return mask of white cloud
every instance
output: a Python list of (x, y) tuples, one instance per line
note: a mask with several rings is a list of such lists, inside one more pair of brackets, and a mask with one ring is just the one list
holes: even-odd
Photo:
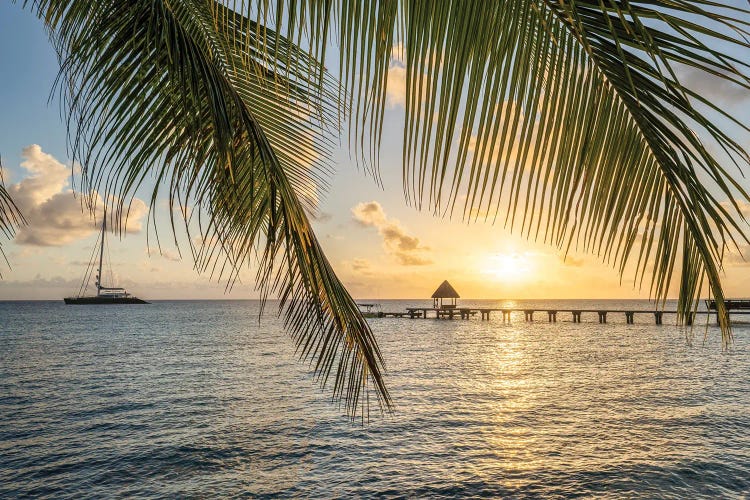
[[(82, 206), (81, 199), (76, 197), (70, 186), (71, 180), (71, 169), (57, 160), (51, 155), (42, 151), (39, 145), (30, 145), (23, 149), (22, 154), (23, 161), (20, 166), (30, 174), (18, 182), (8, 186), (8, 191), (29, 224), (18, 230), (14, 242), (23, 245), (50, 246), (61, 246), (88, 236), (97, 229), (101, 219), (101, 200), (96, 194), (98, 210), (96, 220)], [(141, 220), (147, 211), (147, 206), (142, 200), (135, 198), (132, 202), (125, 226), (125, 213), (122, 222), (128, 233), (141, 231)]]
[(178, 251), (174, 251), (169, 249), (154, 247), (148, 247), (147, 250), (147, 254), (150, 256), (158, 255), (167, 260), (175, 262), (179, 262), (183, 260)]
[(352, 210), (355, 220), (365, 226), (372, 226), (379, 227), (387, 222), (387, 217), (381, 205), (376, 201), (358, 203)]
[(376, 200), (365, 203), (360, 203), (352, 208), (352, 213), (356, 221), (365, 226), (371, 226), (376, 228), (383, 239), (383, 246), (387, 253), (392, 255), (403, 265), (427, 265), (433, 262), (423, 255), (429, 251), (429, 247), (422, 246), (418, 238), (408, 234), (398, 220), (388, 218), (381, 205)]
[(728, 266), (750, 266), (750, 245), (739, 245), (739, 249), (730, 246), (724, 255), (723, 263)]
[[(400, 43), (392, 46), (390, 63), (387, 74), (386, 103), (386, 108), (406, 107), (406, 88), (407, 72), (405, 60), (405, 47)], [(427, 82), (424, 78), (421, 83), (421, 93), (422, 99), (425, 99), (428, 88)], [(435, 65), (437, 58), (433, 55), (431, 63)], [(435, 115), (439, 114), (436, 110)], [(424, 74), (425, 78), (428, 75)]]
[[(750, 221), (750, 203), (740, 199), (736, 201), (738, 208), (739, 213), (744, 217)], [(725, 200), (720, 203), (723, 208), (732, 213), (737, 211), (734, 206), (729, 200)]]
[(405, 63), (405, 47), (403, 43), (399, 41), (399, 43), (392, 45), (390, 57), (392, 62), (395, 62), (404, 65)]
[(388, 108), (405, 107), (406, 101), (406, 72), (404, 58), (405, 54), (403, 44), (392, 45), (391, 55), (391, 59), (387, 74), (386, 105)]
[(387, 80), (386, 103), (386, 107), (393, 108), (400, 106), (405, 108), (406, 100), (406, 71), (405, 67), (398, 64), (391, 64), (388, 69)]
[(677, 65), (678, 77), (681, 83), (710, 101), (719, 101), (728, 104), (738, 104), (743, 102), (750, 98), (750, 92), (746, 89), (728, 80), (716, 76), (707, 72), (685, 65)]

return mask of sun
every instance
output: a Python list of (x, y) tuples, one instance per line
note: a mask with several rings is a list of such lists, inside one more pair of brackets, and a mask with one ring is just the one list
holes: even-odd
[(534, 271), (533, 261), (527, 253), (510, 252), (512, 253), (494, 253), (486, 258), (482, 268), (483, 273), (487, 274), (499, 280), (516, 282), (530, 279)]

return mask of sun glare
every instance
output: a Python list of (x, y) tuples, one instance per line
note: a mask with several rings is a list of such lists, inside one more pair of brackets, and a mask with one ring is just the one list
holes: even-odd
[(514, 253), (496, 253), (489, 256), (483, 266), (483, 272), (499, 280), (512, 281), (523, 281), (530, 278), (534, 272), (533, 263), (529, 255), (522, 253), (512, 252)]

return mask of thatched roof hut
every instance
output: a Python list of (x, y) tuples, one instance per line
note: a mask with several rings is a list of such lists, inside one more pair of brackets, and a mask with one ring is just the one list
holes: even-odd
[(432, 295), (432, 299), (439, 298), (460, 298), (459, 294), (447, 280), (444, 280), (440, 286), (436, 290)]
[[(458, 293), (448, 281), (445, 279), (432, 295), (434, 308), (456, 308), (456, 299), (460, 297)], [(443, 299), (449, 299), (446, 301)]]

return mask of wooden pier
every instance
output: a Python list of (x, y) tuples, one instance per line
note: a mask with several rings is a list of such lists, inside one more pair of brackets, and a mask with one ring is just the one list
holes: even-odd
[[(533, 322), (536, 314), (546, 318), (547, 322), (553, 323), (558, 321), (558, 314), (570, 315), (573, 323), (581, 323), (584, 315), (598, 319), (598, 323), (605, 324), (612, 315), (623, 314), (627, 324), (635, 324), (635, 315), (646, 315), (652, 317), (656, 325), (662, 325), (664, 315), (677, 315), (677, 310), (656, 310), (594, 309), (550, 309), (528, 308), (486, 308), (464, 307), (407, 307), (405, 313), (399, 312), (381, 312), (378, 317), (393, 317), (415, 319), (462, 319), (466, 320), (476, 316), (480, 317), (482, 321), (489, 321), (493, 313), (499, 313), (503, 322), (510, 322), (513, 313), (522, 313), (525, 322)], [(715, 311), (705, 310), (692, 313), (687, 323), (689, 325), (693, 324), (696, 314), (716, 314)], [(750, 314), (750, 310), (729, 310), (730, 315), (741, 314)]]
[[(558, 314), (570, 314), (573, 323), (582, 323), (582, 315), (595, 316), (600, 324), (606, 324), (609, 315), (623, 314), (627, 324), (635, 324), (635, 315), (646, 315), (652, 317), (656, 325), (662, 325), (664, 314), (677, 315), (677, 310), (601, 309), (558, 309), (536, 308), (498, 308), (464, 307), (458, 305), (457, 300), (460, 296), (448, 281), (444, 280), (432, 295), (433, 307), (408, 307), (405, 312), (384, 312), (380, 310), (373, 312), (374, 304), (359, 304), (360, 308), (365, 308), (364, 313), (366, 317), (375, 317), (384, 318), (388, 317), (416, 319), (460, 319), (467, 320), (478, 315), (482, 321), (489, 321), (493, 313), (500, 313), (503, 323), (510, 322), (513, 313), (523, 313), (524, 322), (533, 322), (535, 313), (542, 315), (546, 313), (547, 321), (553, 323), (557, 322)], [(744, 314), (750, 314), (750, 299), (726, 299), (725, 304), (729, 315)], [(706, 310), (692, 312), (686, 321), (687, 325), (692, 325), (697, 314), (717, 315), (716, 304), (714, 300), (705, 300)]]

